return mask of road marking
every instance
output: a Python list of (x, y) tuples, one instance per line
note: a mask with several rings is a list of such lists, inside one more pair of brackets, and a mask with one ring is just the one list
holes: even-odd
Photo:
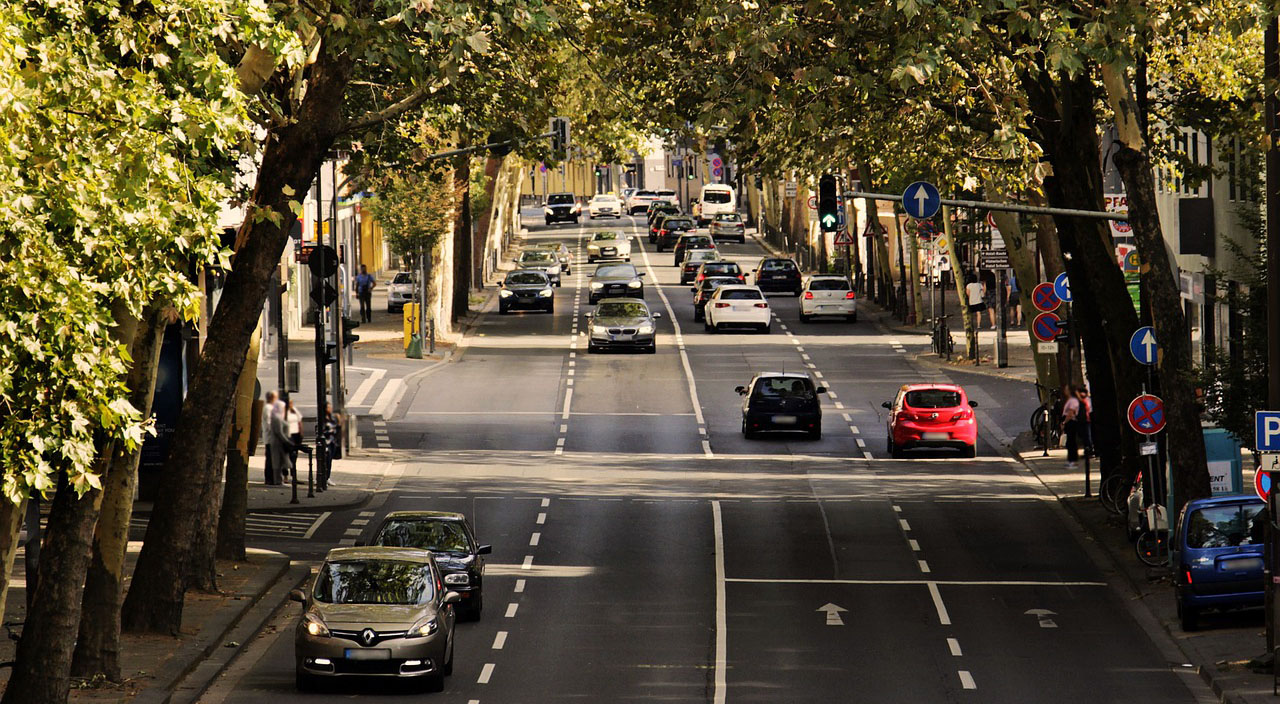
[(384, 386), (383, 390), (369, 410), (369, 415), (378, 416), (385, 418), (392, 404), (399, 393), (405, 389), (405, 382), (401, 379), (392, 379)]
[(537, 532), (532, 534), (529, 544), (531, 546), (538, 546), (540, 541), (541, 533)]
[(518, 603), (513, 602), (508, 604), (507, 611), (506, 609), (505, 616), (507, 618), (512, 618), (516, 615), (518, 608)]
[(486, 663), (483, 667), (481, 672), (477, 681), (478, 684), (488, 684), (494, 671), (495, 665), (492, 663)]
[(542, 498), (541, 501), (541, 507), (548, 507), (550, 502), (550, 498)]
[(338, 541), (338, 544), (344, 546), (353, 546), (356, 541), (354, 538), (343, 538)]
[(711, 503), (712, 508), (715, 558), (716, 595), (715, 656), (714, 667), (713, 704), (724, 704), (727, 696), (726, 676), (727, 656), (726, 578), (725, 574), (724, 539), (720, 501), (714, 499)]
[(573, 388), (567, 388), (566, 392), (561, 419), (568, 419), (570, 414), (571, 401), (573, 393)]
[[(369, 396), (377, 382), (386, 374), (386, 369), (374, 369), (370, 377), (366, 378), (357, 388), (355, 392), (347, 402), (347, 406), (359, 406), (364, 405), (365, 400)], [(348, 367), (349, 372), (354, 368)]]
[(515, 584), (514, 593), (520, 593), (524, 592), (526, 581), (525, 579), (517, 579)]
[(370, 520), (361, 518), (351, 520), (351, 526), (363, 526), (368, 524)]
[(825, 625), (830, 626), (845, 626), (844, 622), (840, 613), (848, 610), (832, 603), (828, 603), (823, 606), (816, 609), (816, 611), (825, 613)]
[(918, 564), (920, 569), (922, 573), (928, 573), (931, 571), (927, 561), (923, 560), (918, 560)]
[[(866, 449), (866, 442), (860, 438), (856, 439), (857, 446), (861, 449)], [(852, 429), (855, 435), (857, 430)]]
[[(332, 513), (326, 511), (319, 516), (311, 525), (303, 535), (302, 538), (305, 540), (309, 540), (314, 534), (319, 527)], [(367, 513), (371, 516), (374, 515), (373, 512), (362, 512), (360, 515)]]
[(750, 584), (845, 585), (891, 586), (898, 585), (978, 586), (999, 587), (1005, 586), (1016, 587), (1105, 587), (1109, 586), (1106, 582), (1084, 581), (993, 580), (935, 580), (919, 578), (891, 579), (840, 579), (776, 578), (735, 578), (726, 578), (726, 582)]
[(362, 533), (362, 529), (358, 528), (348, 528), (344, 533), (345, 536), (357, 537)]
[[(860, 434), (860, 431), (857, 425), (850, 425), (850, 429), (853, 434)], [(846, 415), (846, 420), (849, 420), (847, 413)]]
[[(545, 512), (540, 512), (537, 517), (536, 522), (539, 525), (545, 524), (546, 519), (547, 515)], [(543, 505), (546, 506), (545, 502)]]
[(868, 451), (864, 451), (864, 458), (868, 460), (870, 460), (874, 459), (874, 457), (872, 453)]
[[(843, 420), (847, 422), (851, 422), (852, 419), (849, 413), (843, 413), (842, 416)], [(856, 426), (851, 426), (851, 431), (854, 427)]]
[(900, 526), (903, 531), (910, 531), (911, 529), (908, 522), (904, 519), (899, 519)]
[(971, 674), (966, 670), (959, 670), (958, 674), (963, 688), (967, 690), (973, 690), (977, 688), (976, 684)]
[(918, 542), (914, 539), (909, 539), (909, 545), (911, 549), (915, 552), (920, 552), (920, 547)]
[(503, 649), (509, 633), (505, 631), (498, 631), (495, 636), (494, 643), (493, 641), (492, 649), (499, 650)]
[(951, 621), (936, 582), (928, 582), (927, 585), (941, 624), (944, 626), (951, 625)]
[(947, 642), (951, 655), (957, 657), (963, 656), (960, 645), (957, 639), (952, 637), (948, 637)]
[(533, 559), (534, 559), (532, 555), (525, 555), (521, 568), (522, 570), (528, 570), (532, 568)]
[(568, 428), (567, 424), (562, 424), (560, 427), (559, 432), (563, 434), (563, 433), (567, 433)]
[[(371, 517), (376, 515), (376, 511), (362, 511), (357, 514), (361, 517)], [(327, 511), (326, 514), (327, 516)]]

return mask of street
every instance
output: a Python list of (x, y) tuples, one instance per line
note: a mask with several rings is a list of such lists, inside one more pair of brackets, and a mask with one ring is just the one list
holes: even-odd
[[(1004, 440), (1023, 429), (1038, 400), (1025, 383), (940, 370), (909, 358), (910, 344), (868, 321), (800, 323), (797, 298), (771, 294), (772, 333), (704, 332), (669, 252), (659, 254), (645, 241), (642, 216), (531, 228), (527, 243), (563, 241), (575, 256), (573, 271), (555, 293), (555, 314), (484, 312), (455, 360), (413, 383), (384, 424), (360, 423), (364, 448), (388, 436), (394, 470), (371, 504), (272, 532), (250, 528), (249, 543), (318, 564), (328, 548), (356, 543), (389, 510), (434, 509), (466, 513), (480, 543), (491, 543), (482, 621), (458, 624), (454, 673), (435, 700), (460, 703), (689, 701), (694, 702), (1195, 702), (1205, 688), (1147, 636), (1045, 486), (1002, 451)], [(660, 313), (656, 355), (585, 352), (588, 275), (584, 246), (592, 231), (624, 229), (635, 235), (633, 264), (645, 274), (646, 302)], [(928, 450), (889, 460), (883, 403), (903, 384), (922, 381), (960, 383), (978, 404), (977, 459), (963, 459), (953, 450)], [(337, 701), (382, 690), (377, 681), (342, 681), (319, 695), (294, 690), (293, 631), (300, 609), (288, 602), (203, 699), (207, 702)], [(806, 371), (831, 390), (824, 401), (821, 440), (774, 436), (744, 440), (738, 387), (760, 371)], [(750, 239), (720, 247), (748, 272), (766, 251)], [(397, 687), (377, 692), (380, 701), (418, 701), (420, 693)]]

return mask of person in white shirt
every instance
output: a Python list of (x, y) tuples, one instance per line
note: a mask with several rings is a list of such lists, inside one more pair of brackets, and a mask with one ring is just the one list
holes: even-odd
[(263, 438), (265, 455), (265, 465), (264, 480), (266, 484), (273, 484), (273, 478), (275, 474), (272, 447), (271, 417), (277, 410), (277, 393), (273, 390), (265, 392), (264, 403), (261, 421), (261, 437)]
[[(302, 417), (290, 397), (286, 404), (283, 417), (286, 431), (290, 439), (291, 444), (290, 453), (290, 467), (296, 467), (298, 449), (302, 444), (303, 440), (302, 429)], [(282, 472), (282, 479), (288, 479), (288, 472)]]

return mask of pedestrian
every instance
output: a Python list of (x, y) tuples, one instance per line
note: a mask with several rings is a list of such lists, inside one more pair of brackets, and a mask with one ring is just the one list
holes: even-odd
[(374, 277), (368, 273), (365, 265), (360, 265), (360, 272), (355, 278), (355, 284), (360, 306), (360, 316), (361, 322), (372, 322), (372, 316), (371, 312), (372, 308), (371, 302), (372, 292), (376, 284)]
[(320, 468), (320, 475), (317, 488), (322, 491), (326, 490), (331, 482), (331, 470), (333, 461), (342, 457), (342, 430), (343, 420), (342, 416), (334, 411), (332, 403), (326, 403), (326, 420), (324, 424), (322, 441), (325, 445), (327, 460), (324, 466)]
[(1091, 427), (1092, 404), (1087, 387), (1082, 386), (1077, 389), (1077, 396), (1080, 406), (1077, 416), (1080, 433), (1080, 441), (1086, 458), (1093, 456), (1093, 449)]
[[(286, 402), (284, 417), (286, 428), (290, 441), (290, 468), (297, 467), (297, 454), (303, 444), (302, 425), (302, 417), (290, 397)], [(282, 472), (282, 478), (287, 481), (290, 477)]]
[(278, 410), (270, 415), (270, 430), (272, 461), (272, 471), (268, 478), (267, 484), (278, 485), (282, 483), (282, 476), (293, 473), (293, 443), (289, 436), (285, 416), (285, 408), (279, 406), (283, 401), (277, 401)]
[(1022, 324), (1022, 315), (1020, 289), (1016, 277), (1016, 272), (1010, 270), (1006, 285), (1008, 311), (1011, 325), (1019, 328)]
[(1081, 408), (1081, 404), (1073, 385), (1066, 385), (1064, 393), (1065, 402), (1062, 411), (1061, 430), (1066, 442), (1067, 456), (1066, 469), (1075, 470), (1078, 457), (1079, 439), (1079, 416)]
[(974, 324), (975, 330), (981, 327), (981, 313), (986, 307), (984, 296), (985, 293), (983, 285), (974, 271), (970, 271), (965, 274), (966, 283), (965, 290), (968, 310), (974, 314)]
[(271, 418), (276, 411), (277, 392), (273, 390), (268, 390), (265, 395), (261, 423), (261, 436), (264, 442), (265, 454), (264, 482), (268, 485), (272, 484), (273, 471), (274, 467), (272, 447)]
[(982, 273), (983, 295), (983, 299), (991, 329), (997, 329), (997, 317), (1000, 301), (999, 293), (994, 272), (984, 270)]

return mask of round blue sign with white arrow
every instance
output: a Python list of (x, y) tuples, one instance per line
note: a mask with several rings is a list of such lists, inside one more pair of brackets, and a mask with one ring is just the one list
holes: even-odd
[(1053, 287), (1055, 292), (1060, 300), (1065, 303), (1070, 303), (1072, 299), (1067, 272), (1062, 272), (1053, 280)]
[(1151, 365), (1156, 364), (1159, 349), (1152, 326), (1144, 326), (1137, 329), (1130, 338), (1130, 351), (1135, 360), (1142, 364)]
[(911, 217), (918, 220), (928, 219), (936, 215), (941, 205), (940, 193), (935, 185), (922, 181), (918, 181), (909, 185), (903, 193), (902, 202), (905, 212)]

